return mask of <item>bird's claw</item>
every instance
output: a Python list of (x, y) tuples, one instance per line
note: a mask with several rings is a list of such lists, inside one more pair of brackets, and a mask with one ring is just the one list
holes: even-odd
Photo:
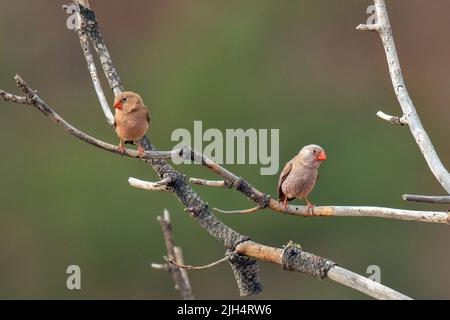
[(138, 157), (142, 160), (145, 153), (145, 151), (143, 147), (139, 144), (138, 147)]
[(286, 212), (288, 207), (288, 201), (286, 197), (283, 202), (282, 200), (283, 206), (283, 211)]
[(307, 204), (307, 213), (311, 216), (315, 215), (314, 214), (314, 206), (306, 197), (305, 200)]
[(310, 203), (308, 203), (307, 206), (307, 214), (308, 212), (310, 216), (313, 216), (314, 214), (314, 205)]
[(118, 148), (118, 152), (123, 155), (125, 152), (125, 147), (123, 145), (119, 145)]

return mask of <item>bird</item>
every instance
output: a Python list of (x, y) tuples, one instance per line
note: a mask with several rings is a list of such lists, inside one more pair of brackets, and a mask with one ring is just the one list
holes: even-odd
[(291, 159), (285, 166), (280, 175), (277, 188), (277, 191), (279, 195), (279, 202), (282, 202), (286, 211), (288, 201), (290, 201), (296, 198), (303, 199), (306, 201), (309, 213), (313, 214), (314, 206), (307, 198), (309, 194), (313, 189), (319, 176), (318, 169), (323, 161), (327, 159), (326, 153), (323, 148), (314, 144), (303, 146), (298, 154)]
[(128, 91), (124, 91), (116, 96), (114, 102), (115, 113), (114, 118), (114, 125), (116, 133), (120, 140), (118, 148), (122, 155), (125, 151), (124, 143), (128, 142), (132, 142), (138, 145), (138, 155), (141, 159), (144, 154), (144, 150), (140, 141), (141, 138), (145, 135), (149, 128), (150, 124), (150, 118), (148, 109), (145, 105), (140, 95), (134, 92)]

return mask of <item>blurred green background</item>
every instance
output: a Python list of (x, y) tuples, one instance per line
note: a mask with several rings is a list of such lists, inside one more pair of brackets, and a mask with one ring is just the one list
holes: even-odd
[[(393, 93), (380, 40), (376, 34), (355, 31), (355, 26), (367, 20), (366, 8), (372, 2), (357, 0), (335, 1), (214, 0), (182, 1), (178, 0), (128, 1), (91, 1), (109, 48), (126, 88), (141, 93), (152, 114), (151, 139), (160, 150), (172, 148), (170, 136), (175, 128), (192, 129), (194, 120), (203, 120), (203, 128), (280, 128), (280, 167), (305, 144), (318, 143), (326, 149), (329, 160), (321, 167), (321, 179), (309, 198), (317, 205), (368, 205), (445, 211), (449, 207), (403, 203), (402, 193), (439, 194), (445, 193), (431, 174), (407, 128), (392, 126), (374, 116), (377, 110), (399, 115), (400, 109)], [(29, 106), (0, 103), (0, 133), (3, 141), (0, 174), (0, 298), (35, 298), (94, 299), (109, 298), (174, 299), (179, 297), (168, 274), (150, 269), (150, 262), (161, 262), (165, 250), (160, 228), (155, 218), (166, 208), (171, 211), (176, 243), (182, 246), (187, 264), (202, 265), (222, 257), (225, 250), (188, 216), (173, 195), (137, 190), (128, 186), (128, 176), (155, 181), (155, 174), (143, 163), (98, 150), (68, 135)], [(381, 282), (415, 298), (450, 298), (450, 280), (448, 276), (450, 231), (449, 226), (368, 218), (324, 218), (302, 219), (265, 211), (256, 215), (219, 217), (232, 227), (262, 243), (279, 247), (291, 240), (301, 243), (304, 249), (335, 260), (342, 266), (364, 275), (369, 264), (381, 266)], [(87, 133), (116, 144), (118, 139), (106, 124), (90, 80), (76, 35), (65, 27), (66, 15), (60, 6), (66, 1), (33, 1), (1, 0), (0, 27), (0, 87), (17, 93), (13, 75), (18, 72), (64, 118)], [(406, 82), (423, 121), (445, 165), (450, 166), (449, 132), (450, 42), (446, 40), (450, 26), (448, 1), (398, 0), (387, 2)], [(279, 266), (261, 263), (261, 275), (265, 285), (265, 292), (253, 298), (273, 299), (365, 299), (364, 295), (327, 280), (319, 281), (303, 275), (281, 271)], [(196, 298), (239, 298), (231, 268), (223, 265), (212, 270), (189, 273)], [(253, 206), (236, 191), (194, 187), (210, 205), (226, 209), (246, 208)], [(278, 175), (261, 177), (258, 165), (237, 165), (227, 167), (274, 196)], [(78, 264), (82, 271), (82, 291), (66, 290), (66, 266)], [(192, 166), (179, 166), (187, 176), (214, 178), (206, 169)]]

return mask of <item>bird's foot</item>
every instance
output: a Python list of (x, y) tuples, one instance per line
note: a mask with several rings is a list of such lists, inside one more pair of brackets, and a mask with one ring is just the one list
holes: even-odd
[(138, 144), (138, 157), (142, 160), (145, 153), (145, 151), (141, 144)]
[(125, 148), (123, 144), (119, 144), (118, 149), (119, 153), (123, 155), (125, 152)]
[(283, 202), (283, 208), (284, 212), (286, 212), (288, 207), (288, 198), (286, 197)]
[(306, 199), (307, 203), (307, 214), (308, 212), (310, 216), (313, 216), (314, 214), (314, 205)]

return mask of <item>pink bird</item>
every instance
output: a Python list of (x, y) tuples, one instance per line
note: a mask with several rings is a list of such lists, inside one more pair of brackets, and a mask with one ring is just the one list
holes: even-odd
[(303, 147), (297, 155), (287, 163), (281, 173), (278, 183), (277, 189), (279, 196), (279, 201), (283, 203), (285, 208), (287, 208), (287, 202), (296, 198), (303, 199), (307, 202), (308, 212), (313, 213), (314, 206), (307, 198), (307, 197), (314, 187), (318, 178), (318, 169), (323, 161), (327, 159), (326, 154), (322, 147), (315, 145), (308, 145)]

